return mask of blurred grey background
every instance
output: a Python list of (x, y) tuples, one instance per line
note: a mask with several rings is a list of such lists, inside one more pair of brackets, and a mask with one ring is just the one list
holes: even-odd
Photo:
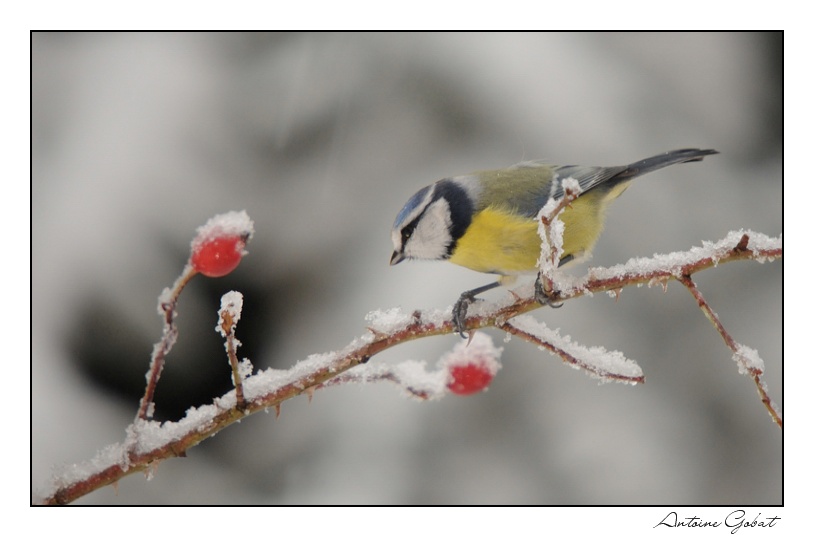
[[(242, 265), (227, 278), (194, 280), (181, 297), (178, 344), (170, 355), (156, 395), (157, 417), (173, 420), (231, 388), (230, 373), (215, 326), (220, 295), (234, 288), (245, 295), (239, 351), (258, 367), (287, 368), (312, 353), (340, 349), (365, 331), (364, 315), (373, 309), (447, 308), (463, 290), (492, 281), (491, 277), (440, 262), (389, 266), (391, 221), (411, 193), (438, 178), (540, 158), (563, 164), (618, 165), (680, 147), (716, 148), (722, 153), (701, 163), (672, 167), (637, 181), (612, 207), (605, 233), (590, 263), (608, 266), (634, 257), (686, 249), (743, 227), (775, 236), (782, 232), (782, 35), (769, 33), (385, 34), (215, 33), (33, 34), (32, 325), (32, 487), (39, 490), (59, 468), (88, 459), (104, 446), (121, 440), (137, 409), (152, 346), (161, 333), (156, 296), (181, 272), (195, 228), (216, 213), (246, 208), (257, 229)], [(605, 295), (570, 301), (563, 308), (538, 310), (532, 315), (584, 345), (620, 350), (644, 368), (644, 386), (603, 385), (525, 343), (488, 331), (503, 348), (503, 368), (487, 393), (419, 403), (384, 385), (334, 387), (284, 404), (281, 417), (254, 415), (190, 451), (188, 458), (163, 462), (150, 482), (138, 474), (80, 500), (86, 504), (411, 504), (507, 503), (532, 504), (778, 504), (782, 502), (782, 434), (769, 418), (749, 378), (739, 375), (730, 353), (683, 287), (674, 282), (667, 288), (627, 288), (617, 302)], [(730, 263), (695, 278), (735, 338), (761, 352), (770, 393), (782, 408), (781, 263)], [(374, 359), (435, 361), (459, 340), (451, 335), (402, 345)]]

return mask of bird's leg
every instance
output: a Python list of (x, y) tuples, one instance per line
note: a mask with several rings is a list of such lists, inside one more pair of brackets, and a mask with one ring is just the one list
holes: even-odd
[(469, 305), (475, 300), (475, 296), (479, 294), (497, 287), (502, 284), (498, 281), (490, 284), (467, 291), (463, 293), (455, 304), (452, 311), (453, 322), (455, 326), (455, 332), (459, 333), (462, 338), (466, 339), (466, 316)]
[[(534, 286), (535, 297), (536, 301), (542, 305), (554, 308), (562, 307), (563, 303), (556, 304), (553, 298), (553, 294), (550, 290), (546, 290), (545, 286), (542, 280), (542, 271), (538, 273)], [(560, 267), (574, 260), (574, 255), (569, 254), (561, 258), (558, 266)]]
[(543, 284), (542, 279), (540, 274), (537, 275), (534, 286), (534, 293), (536, 301), (542, 305), (554, 308), (558, 308), (562, 307), (563, 303), (555, 303), (551, 293), (546, 291)]

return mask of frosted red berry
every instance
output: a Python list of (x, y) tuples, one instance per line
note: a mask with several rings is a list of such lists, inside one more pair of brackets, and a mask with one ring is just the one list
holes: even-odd
[(209, 277), (220, 277), (228, 274), (237, 267), (242, 257), (245, 241), (241, 236), (233, 235), (227, 235), (210, 238), (194, 246), (190, 261), (195, 270)]
[(489, 386), (494, 376), (493, 372), (490, 369), (485, 363), (470, 362), (465, 364), (451, 366), (449, 370), (450, 376), (447, 386), (450, 391), (458, 395), (470, 395), (482, 391)]

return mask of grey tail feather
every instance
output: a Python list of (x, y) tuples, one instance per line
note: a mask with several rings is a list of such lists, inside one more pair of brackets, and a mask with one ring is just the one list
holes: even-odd
[(627, 166), (625, 170), (615, 176), (613, 180), (620, 180), (631, 179), (660, 169), (674, 164), (688, 162), (702, 161), (705, 156), (711, 155), (720, 153), (716, 150), (710, 149), (703, 150), (699, 149), (680, 149), (671, 151), (635, 162)]

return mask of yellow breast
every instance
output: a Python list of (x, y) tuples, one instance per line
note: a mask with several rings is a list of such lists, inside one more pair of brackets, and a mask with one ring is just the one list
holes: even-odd
[[(476, 271), (508, 275), (526, 272), (536, 272), (540, 251), (540, 242), (537, 220), (494, 207), (489, 207), (476, 214), (464, 235), (459, 240), (449, 261)], [(622, 189), (614, 192), (601, 194), (595, 191), (586, 192), (561, 213), (561, 218), (565, 226), (563, 241), (563, 257), (570, 256), (578, 258), (591, 251), (601, 233), (604, 221), (606, 204), (621, 193)]]
[(465, 234), (460, 238), (449, 261), (476, 271), (503, 274), (534, 271), (540, 254), (540, 239), (537, 232), (538, 227), (535, 220), (490, 208), (487, 208), (474, 216), (470, 225)]

